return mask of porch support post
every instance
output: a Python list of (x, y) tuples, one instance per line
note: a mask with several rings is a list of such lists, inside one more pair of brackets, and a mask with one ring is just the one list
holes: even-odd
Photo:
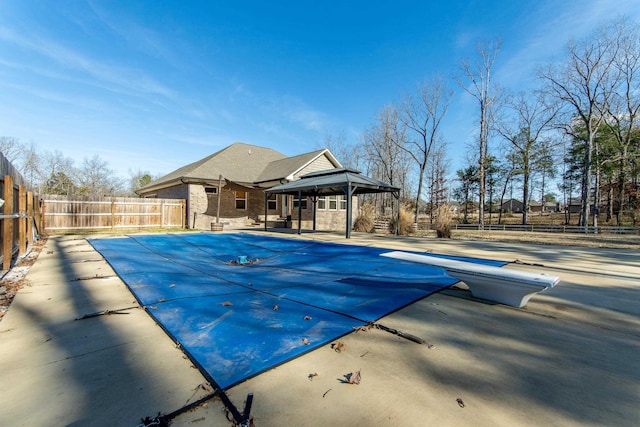
[(396, 235), (400, 236), (400, 196), (399, 192), (393, 192), (392, 194), (396, 197), (397, 201), (397, 212), (396, 231)]
[(301, 199), (302, 195), (301, 190), (298, 190), (298, 232), (299, 236), (301, 234), (302, 208), (302, 201)]
[(342, 190), (345, 191), (346, 201), (346, 237), (348, 240), (351, 236), (352, 220), (352, 197), (356, 189), (356, 187), (350, 184)]
[(313, 231), (316, 231), (316, 227), (317, 211), (317, 202), (318, 196), (316, 195), (314, 195), (310, 198), (312, 199), (313, 207)]
[(267, 217), (268, 211), (267, 207), (268, 203), (268, 198), (269, 196), (265, 190), (264, 207), (264, 215), (265, 213), (264, 220), (264, 231), (267, 231)]

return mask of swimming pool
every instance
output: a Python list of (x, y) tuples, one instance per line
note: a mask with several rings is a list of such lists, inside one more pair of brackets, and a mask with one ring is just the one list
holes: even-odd
[[(365, 325), (455, 283), (441, 268), (395, 260), (379, 256), (389, 249), (249, 234), (176, 233), (152, 235), (134, 235), (118, 238), (96, 238), (88, 240), (104, 257), (147, 311), (181, 347), (212, 384), (225, 389), (345, 335), (356, 327)], [(466, 261), (502, 267), (504, 262), (455, 257)]]

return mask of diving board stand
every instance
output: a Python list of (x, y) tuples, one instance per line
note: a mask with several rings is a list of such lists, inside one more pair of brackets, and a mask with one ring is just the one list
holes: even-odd
[(381, 256), (443, 268), (448, 275), (465, 283), (474, 297), (520, 308), (524, 306), (529, 300), (534, 295), (556, 285), (561, 279), (557, 276), (553, 276), (542, 273), (534, 273), (483, 265), (474, 263), (399, 251), (393, 251), (380, 254)]

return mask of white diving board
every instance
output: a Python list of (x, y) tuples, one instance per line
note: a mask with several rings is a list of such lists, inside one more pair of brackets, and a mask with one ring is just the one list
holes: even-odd
[(427, 255), (423, 255), (399, 251), (394, 251), (381, 254), (381, 256), (412, 262), (426, 264), (445, 269), (447, 274), (465, 283), (474, 297), (492, 301), (519, 308), (523, 307), (533, 295), (556, 285), (561, 279), (557, 276), (553, 276), (542, 273), (536, 273), (513, 270), (467, 262), (447, 259)]

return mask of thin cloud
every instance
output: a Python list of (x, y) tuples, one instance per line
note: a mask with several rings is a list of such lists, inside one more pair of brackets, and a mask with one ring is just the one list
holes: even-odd
[(75, 51), (55, 42), (39, 38), (35, 36), (30, 39), (3, 27), (0, 31), (0, 39), (36, 53), (46, 60), (55, 62), (62, 68), (74, 70), (85, 73), (103, 83), (104, 87), (116, 91), (123, 91), (131, 95), (151, 94), (171, 98), (175, 97), (174, 92), (154, 79), (143, 74), (138, 70), (134, 70), (109, 66), (93, 60)]
[(151, 29), (132, 21), (121, 14), (117, 16), (112, 15), (100, 5), (90, 0), (88, 4), (93, 13), (101, 23), (113, 33), (126, 41), (128, 45), (145, 54), (169, 63), (176, 68), (182, 68), (185, 62), (178, 59), (173, 50), (166, 48), (173, 44), (175, 40), (167, 40), (159, 33)]
[[(569, 41), (573, 39), (580, 39), (588, 36), (595, 28), (620, 16), (625, 15), (635, 19), (640, 18), (640, 8), (635, 0), (619, 0), (613, 8), (609, 0), (594, 0), (582, 2), (551, 2), (540, 7), (537, 13), (531, 16), (527, 28), (523, 32), (524, 36), (518, 44), (523, 47), (509, 55), (508, 59), (498, 70), (501, 82), (506, 85), (520, 84), (524, 81), (533, 81), (536, 68), (551, 62), (564, 52)], [(555, 16), (550, 10), (556, 11)]]

